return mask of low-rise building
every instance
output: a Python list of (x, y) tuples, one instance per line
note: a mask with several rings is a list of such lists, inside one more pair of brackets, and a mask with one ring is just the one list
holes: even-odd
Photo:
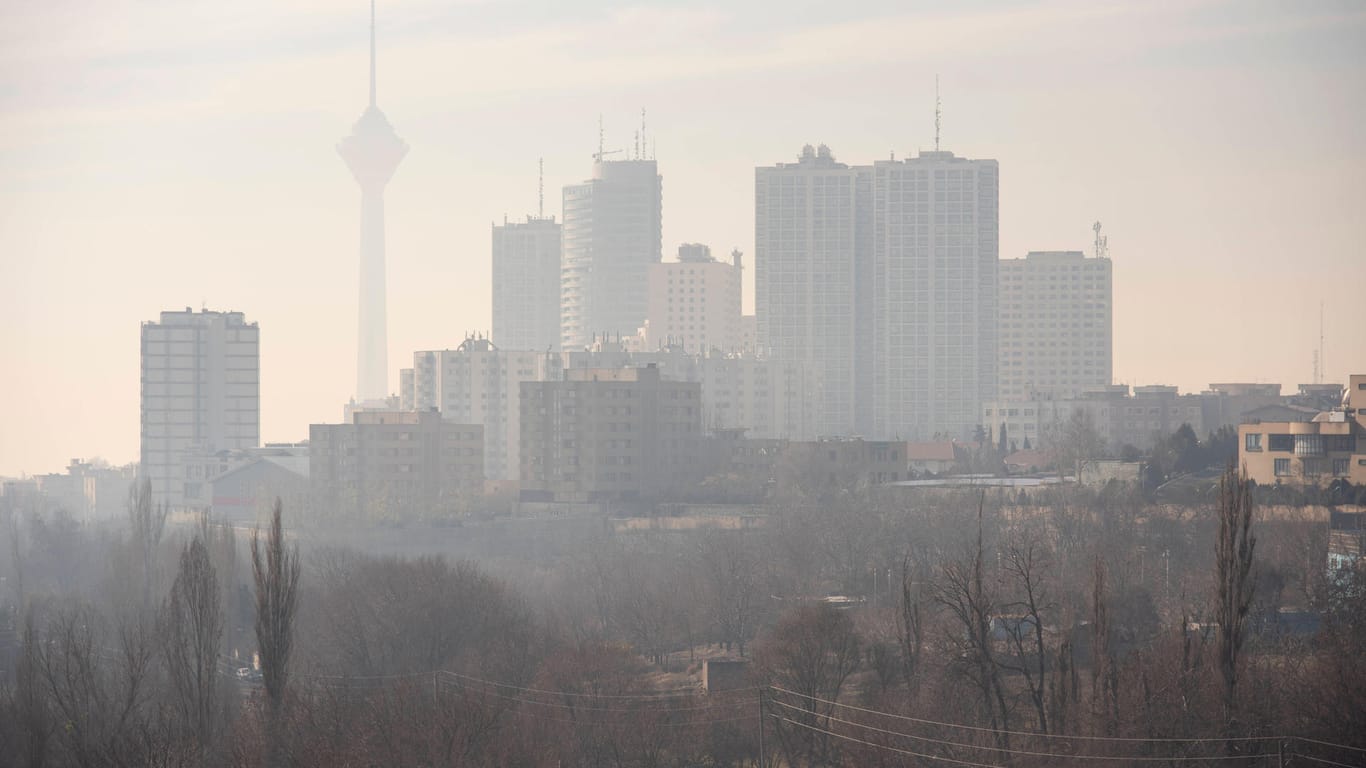
[(1323, 486), (1342, 479), (1355, 484), (1366, 484), (1366, 412), (1366, 374), (1352, 375), (1340, 407), (1319, 412), (1311, 417), (1285, 420), (1269, 420), (1253, 419), (1239, 426), (1239, 463), (1250, 479), (1260, 484), (1279, 484), (1309, 486)]
[(357, 411), (348, 424), (314, 424), (310, 426), (310, 486), (317, 516), (356, 520), (397, 519), (408, 517), (448, 517), (461, 512), (472, 497), (482, 494), (484, 478), (483, 463), (483, 425), (449, 423), (435, 410), (407, 412), (395, 411)]
[(704, 469), (701, 457), (702, 418), (701, 387), (699, 383), (664, 380), (655, 366), (640, 368), (586, 369), (565, 370), (563, 381), (521, 383), (521, 498), (528, 502), (590, 503), (660, 499), (701, 479)]

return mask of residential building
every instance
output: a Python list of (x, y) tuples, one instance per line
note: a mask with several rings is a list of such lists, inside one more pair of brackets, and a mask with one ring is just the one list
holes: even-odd
[(585, 347), (598, 335), (632, 335), (644, 324), (647, 316), (649, 268), (662, 259), (662, 178), (653, 159), (607, 161), (599, 154), (594, 161), (592, 178), (581, 184), (566, 186), (563, 191), (563, 223), (561, 253), (561, 348), (567, 350)]
[(520, 388), (521, 382), (559, 379), (559, 357), (543, 351), (502, 349), (486, 338), (470, 335), (455, 350), (421, 351), (413, 353), (413, 389), (407, 400), (412, 402), (412, 409), (421, 411), (435, 409), (448, 421), (464, 424), (483, 425), (484, 467), (487, 478), (495, 480), (516, 480), (519, 474)]
[(1010, 401), (1003, 400), (984, 403), (981, 418), (989, 440), (998, 445), (1004, 428), (1009, 450), (1042, 447), (1063, 439), (1067, 425), (1075, 413), (1082, 412), (1104, 442), (1108, 452), (1117, 452), (1126, 444), (1141, 450), (1151, 449), (1158, 440), (1188, 423), (1202, 440), (1208, 431), (1203, 420), (1203, 395), (1180, 395), (1176, 387), (1159, 385), (1140, 386), (1113, 385), (1089, 390), (1069, 399), (1028, 398)]
[(492, 227), (492, 341), (503, 349), (558, 351), (560, 344), (561, 228), (553, 217), (527, 217), (525, 222), (505, 222)]
[(814, 439), (821, 434), (818, 410), (822, 383), (814, 367), (801, 362), (762, 357), (749, 353), (704, 356), (686, 351), (679, 345), (668, 345), (649, 351), (633, 351), (616, 341), (598, 341), (587, 349), (562, 353), (564, 370), (606, 368), (655, 367), (663, 380), (700, 383), (704, 430), (710, 433), (722, 430), (739, 429), (756, 438)]
[(655, 500), (700, 480), (704, 471), (701, 459), (702, 418), (701, 387), (698, 383), (663, 380), (657, 367), (565, 370), (563, 380), (521, 383), (521, 498), (525, 502), (605, 503)]
[(238, 450), (226, 450), (205, 454), (192, 453), (185, 457), (186, 507), (210, 512), (218, 520), (233, 522), (254, 522), (267, 514), (275, 500), (279, 499), (285, 508), (302, 515), (308, 503), (310, 447), (307, 443), (268, 443), (264, 447)]
[(971, 438), (977, 429), (981, 404), (997, 399), (997, 284), (999, 256), (999, 170), (996, 160), (971, 160), (946, 151), (923, 151), (911, 159), (876, 161), (872, 167), (871, 304), (873, 313), (871, 334), (859, 337), (865, 347), (871, 338), (873, 408), (876, 436), (918, 440)]
[(1022, 259), (1002, 259), (999, 263), (999, 399), (1020, 399), (1038, 396), (1061, 399), (1073, 398), (1088, 390), (1113, 383), (1113, 302), (1112, 263), (1108, 257), (1089, 258), (1080, 251), (1030, 252)]
[(162, 312), (159, 321), (143, 323), (141, 330), (141, 449), (140, 476), (150, 480), (154, 502), (176, 508), (183, 505), (186, 493), (183, 457), (188, 451), (201, 453), (257, 447), (260, 435), (260, 400), (259, 329), (256, 323), (247, 323), (243, 313), (186, 310)]
[(659, 263), (651, 266), (649, 274), (649, 313), (644, 336), (645, 350), (667, 344), (676, 345), (690, 352), (701, 354), (736, 352), (742, 348), (741, 327), (741, 252), (733, 250), (730, 263), (717, 261), (707, 246), (699, 244), (684, 244), (679, 248), (677, 261)]
[(871, 353), (871, 262), (865, 246), (870, 218), (870, 174), (836, 161), (828, 146), (805, 146), (796, 162), (756, 168), (755, 183), (756, 228), (755, 283), (758, 352), (763, 356), (802, 363), (816, 372), (822, 383), (817, 413), (819, 435), (848, 435), (856, 433), (860, 421), (871, 428), (871, 416), (858, 417), (859, 390), (871, 361), (859, 356)]
[(461, 513), (470, 498), (483, 493), (483, 425), (450, 423), (434, 410), (405, 412), (369, 410), (354, 413), (349, 424), (310, 424), (310, 481), (314, 507), (320, 516), (331, 515), (339, 520), (368, 521), (418, 518), (444, 518)]
[(36, 476), (37, 490), (57, 508), (69, 513), (74, 519), (85, 522), (121, 518), (125, 515), (130, 491), (136, 480), (136, 464), (117, 467), (72, 458), (64, 473), (53, 473)]
[(1239, 426), (1239, 463), (1250, 479), (1260, 484), (1314, 485), (1319, 486), (1342, 480), (1356, 484), (1366, 484), (1366, 373), (1350, 376), (1349, 385), (1339, 407), (1319, 412), (1311, 417), (1291, 420), (1266, 421), (1254, 418)]

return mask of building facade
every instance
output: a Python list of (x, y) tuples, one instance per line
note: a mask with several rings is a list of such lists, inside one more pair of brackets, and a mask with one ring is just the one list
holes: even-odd
[(858, 343), (871, 337), (870, 261), (864, 244), (868, 235), (870, 180), (868, 172), (837, 162), (827, 146), (805, 147), (796, 162), (755, 169), (756, 236), (755, 265), (757, 347), (763, 356), (801, 362), (816, 371), (823, 383), (818, 409), (818, 430), (821, 435), (853, 435), (861, 419), (856, 412), (869, 361), (860, 356), (870, 345)]
[(730, 263), (717, 261), (706, 245), (684, 244), (679, 248), (677, 261), (651, 265), (649, 276), (649, 310), (644, 342), (645, 350), (664, 345), (677, 345), (690, 352), (703, 354), (735, 352), (742, 348), (741, 313), (741, 252), (732, 251)]
[(1083, 412), (1110, 452), (1117, 452), (1127, 444), (1141, 450), (1150, 450), (1159, 439), (1174, 432), (1187, 423), (1202, 440), (1208, 431), (1203, 416), (1205, 407), (1203, 395), (1181, 395), (1175, 386), (1151, 385), (1131, 388), (1126, 385), (1112, 385), (1084, 392), (1075, 398), (1049, 399), (1040, 397), (987, 402), (983, 406), (981, 421), (988, 439), (998, 445), (1003, 427), (1009, 449), (1042, 448), (1054, 444), (1064, 436), (1066, 427), (1075, 413)]
[(454, 350), (414, 352), (411, 395), (400, 400), (412, 403), (412, 410), (438, 410), (447, 421), (464, 424), (483, 425), (484, 469), (488, 478), (496, 480), (516, 480), (519, 473), (520, 403), (521, 382), (559, 379), (559, 357), (542, 351), (502, 349), (486, 339), (470, 336)]
[(503, 349), (558, 351), (560, 344), (561, 227), (553, 217), (528, 217), (525, 222), (506, 222), (492, 227), (492, 341)]
[(1251, 480), (1263, 485), (1278, 484), (1309, 486), (1324, 486), (1337, 480), (1366, 485), (1366, 374), (1351, 375), (1341, 406), (1300, 420), (1268, 421), (1253, 419), (1239, 426), (1239, 464)]
[(370, 411), (355, 412), (349, 424), (310, 424), (309, 483), (317, 516), (356, 521), (378, 521), (410, 518), (446, 518), (461, 513), (469, 499), (483, 492), (483, 425), (459, 424), (447, 421), (437, 411)]
[(936, 438), (967, 439), (974, 434), (982, 404), (997, 397), (997, 277), (999, 257), (999, 171), (997, 161), (960, 158), (947, 151), (923, 151), (910, 159), (879, 161), (872, 166), (872, 344), (874, 436), (919, 440)]
[(1022, 259), (1004, 259), (999, 262), (999, 399), (1018, 399), (1037, 396), (1072, 399), (1085, 391), (1113, 383), (1113, 302), (1112, 263), (1108, 257), (1087, 258), (1081, 251), (1030, 252)]
[(656, 367), (566, 370), (561, 381), (525, 382), (521, 384), (521, 492), (523, 501), (583, 503), (624, 502), (657, 499), (700, 480), (703, 472), (701, 384), (664, 380)]
[(563, 223), (561, 253), (561, 347), (566, 350), (584, 347), (601, 334), (629, 336), (636, 333), (647, 318), (649, 268), (662, 260), (662, 180), (654, 160), (640, 159), (609, 161), (597, 157), (590, 181), (565, 187), (563, 191)]
[(143, 323), (141, 330), (141, 450), (140, 476), (150, 479), (154, 502), (178, 509), (185, 501), (184, 455), (191, 452), (201, 453), (257, 447), (260, 439), (260, 394), (259, 329), (256, 323), (247, 323), (242, 313), (186, 310), (162, 312), (159, 321)]

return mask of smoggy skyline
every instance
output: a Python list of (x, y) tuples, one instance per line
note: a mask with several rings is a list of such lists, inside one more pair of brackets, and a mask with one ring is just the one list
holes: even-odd
[[(683, 241), (745, 251), (745, 311), (753, 308), (754, 167), (793, 160), (804, 143), (826, 143), (841, 162), (860, 164), (933, 147), (935, 75), (943, 96), (943, 149), (1000, 162), (1001, 257), (1014, 259), (1031, 250), (1090, 250), (1092, 221), (1103, 221), (1114, 263), (1116, 381), (1201, 388), (1213, 381), (1309, 382), (1323, 301), (1327, 381), (1366, 370), (1366, 272), (1360, 212), (1366, 205), (1366, 10), (1349, 2), (1287, 7), (1268, 3), (982, 3), (946, 12), (903, 3), (674, 5), (443, 3), (411, 0), (379, 3), (378, 77), (383, 107), (411, 148), (386, 191), (390, 384), (415, 350), (454, 347), (468, 331), (489, 329), (489, 223), (537, 210), (537, 158), (545, 158), (546, 213), (559, 216), (560, 187), (589, 177), (601, 112), (609, 147), (630, 150), (643, 106), (663, 181), (665, 258)], [(71, 456), (137, 459), (139, 323), (185, 306), (242, 311), (261, 328), (262, 440), (305, 440), (309, 422), (337, 421), (355, 385), (356, 269), (360, 193), (334, 148), (368, 102), (368, 4), (290, 0), (274, 3), (110, 3), (91, 10), (65, 1), (0, 10), (0, 350), (6, 363), (0, 395), (12, 412), (0, 439), (0, 475), (57, 471)]]

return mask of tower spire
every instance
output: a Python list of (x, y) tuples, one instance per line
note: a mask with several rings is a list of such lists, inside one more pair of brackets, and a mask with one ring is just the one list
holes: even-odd
[(543, 165), (543, 157), (538, 160), (538, 218), (544, 218), (544, 188)]
[(369, 103), (371, 107), (377, 106), (376, 85), (376, 48), (375, 25), (375, 0), (371, 0), (370, 46), (370, 76)]

